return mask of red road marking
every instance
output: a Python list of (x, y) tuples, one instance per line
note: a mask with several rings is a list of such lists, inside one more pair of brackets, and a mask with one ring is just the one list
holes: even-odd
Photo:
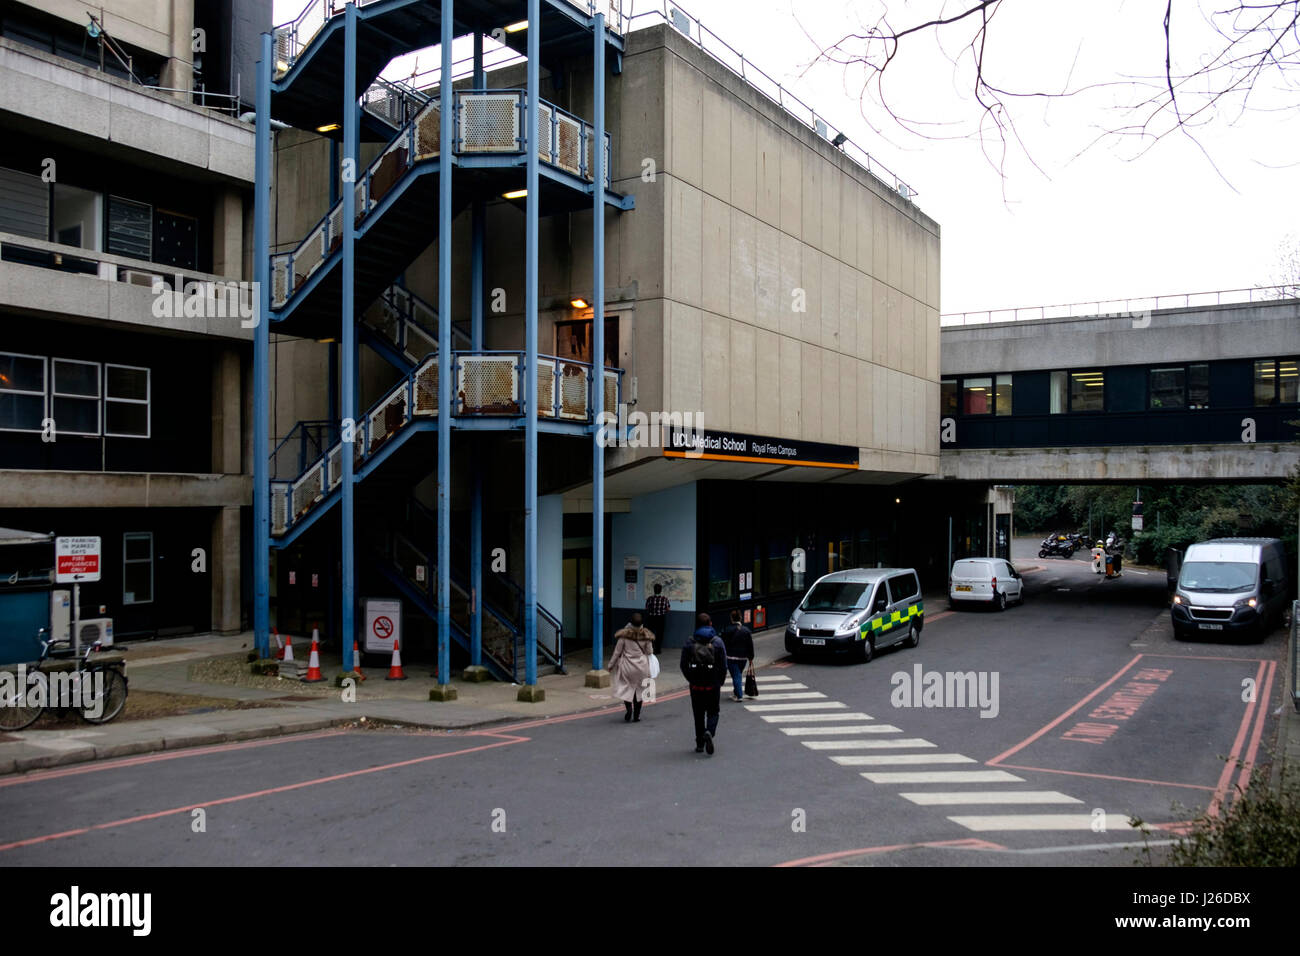
[(924, 619), (926, 623), (931, 623), (957, 613), (952, 610), (947, 610), (942, 612), (938, 612), (932, 615), (925, 615)]
[(90, 826), (26, 839), (0, 845), (0, 852), (88, 833), (97, 830), (110, 829), (188, 812), (194, 809), (224, 805), (276, 794), (288, 792), (346, 779), (424, 763), (439, 759), (507, 746), (528, 741), (527, 737), (506, 737), (496, 743), (486, 744), (446, 753), (430, 755), (342, 773), (292, 784), (206, 801), (201, 801), (170, 809), (117, 820), (94, 824)]
[(1024, 748), (1060, 724), (1121, 677), (1139, 661), (1144, 655), (1139, 653), (1119, 671), (1113, 676), (1064, 713), (1023, 741), (985, 763), (990, 766), (997, 766), (1003, 760)]
[(349, 732), (343, 729), (329, 729), (321, 731), (225, 744), (201, 746), (132, 757), (114, 758), (72, 767), (33, 771), (20, 776), (7, 776), (0, 779), (0, 788), (31, 782), (36, 782), (93, 772), (116, 769), (181, 758), (221, 753), (252, 748), (340, 735)]
[[(1249, 703), (1244, 714), (1231, 751), (1226, 761), (1213, 797), (1206, 813), (1207, 817), (1212, 818), (1216, 817), (1228, 792), (1232, 775), (1244, 745), (1251, 720), (1254, 716), (1258, 698)], [(1256, 687), (1258, 687), (1266, 669), (1265, 662), (1260, 660), (1256, 675)]]
[(811, 866), (823, 866), (835, 860), (849, 857), (890, 852), (903, 849), (916, 848), (949, 848), (979, 850), (1006, 850), (1005, 846), (974, 838), (965, 838), (953, 840), (890, 845), (840, 851), (774, 864), (779, 868)]
[(1263, 696), (1259, 698), (1259, 706), (1256, 712), (1256, 721), (1247, 755), (1238, 779), (1238, 788), (1243, 792), (1247, 789), (1254, 764), (1263, 729), (1268, 713), (1268, 704), (1271, 693), (1271, 687), (1276, 667), (1276, 662), (1269, 662), (1268, 671), (1263, 684)]

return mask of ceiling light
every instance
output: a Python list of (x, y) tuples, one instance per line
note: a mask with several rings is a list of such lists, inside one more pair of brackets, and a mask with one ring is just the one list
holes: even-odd
[(576, 309), (585, 309), (589, 307), (589, 303), (584, 299), (579, 297), (571, 300), (570, 305)]
[(510, 200), (523, 198), (527, 196), (527, 189), (520, 189), (518, 190), (510, 191), (502, 194), (503, 198)]
[(525, 20), (510, 24), (504, 27), (505, 33), (513, 33), (520, 32), (527, 29), (529, 21)]
[(339, 123), (332, 123), (317, 127), (317, 133), (327, 133), (339, 130), (341, 128)]

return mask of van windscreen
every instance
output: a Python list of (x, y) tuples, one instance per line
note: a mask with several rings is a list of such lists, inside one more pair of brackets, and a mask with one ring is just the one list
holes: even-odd
[(1259, 567), (1251, 563), (1194, 561), (1182, 564), (1178, 586), (1190, 590), (1217, 592), (1231, 592), (1249, 590), (1255, 586)]
[(810, 591), (801, 605), (801, 610), (808, 612), (846, 612), (863, 608), (869, 598), (871, 584), (862, 582), (818, 582)]

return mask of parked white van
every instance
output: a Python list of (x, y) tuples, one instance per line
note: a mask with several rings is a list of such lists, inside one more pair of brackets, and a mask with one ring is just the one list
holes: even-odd
[(1024, 599), (1023, 578), (1009, 562), (1000, 558), (988, 557), (957, 559), (949, 573), (949, 607), (955, 609), (963, 604), (978, 602), (990, 605), (998, 610), (1005, 610), (1008, 603), (1022, 604)]
[(1222, 538), (1190, 545), (1184, 554), (1171, 609), (1175, 637), (1181, 640), (1191, 635), (1243, 634), (1260, 641), (1280, 622), (1288, 601), (1287, 567), (1281, 541), (1274, 538)]

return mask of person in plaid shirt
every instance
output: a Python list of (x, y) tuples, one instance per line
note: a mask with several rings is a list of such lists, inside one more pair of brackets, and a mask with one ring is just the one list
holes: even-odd
[(654, 653), (657, 655), (661, 653), (664, 635), (666, 616), (671, 607), (669, 599), (661, 593), (663, 589), (661, 584), (656, 583), (653, 587), (653, 595), (647, 599), (645, 607), (646, 627), (654, 634)]

